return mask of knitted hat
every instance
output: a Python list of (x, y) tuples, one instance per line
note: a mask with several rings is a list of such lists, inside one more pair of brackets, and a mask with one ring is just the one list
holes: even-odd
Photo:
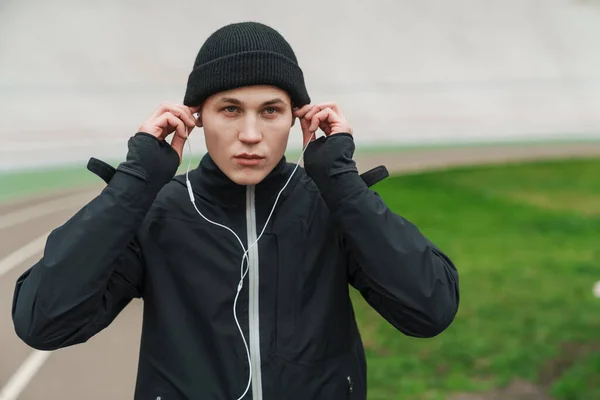
[(307, 92), (302, 71), (298, 64), (295, 54), (290, 45), (275, 29), (257, 22), (242, 22), (227, 25), (217, 30), (208, 38), (200, 49), (189, 77), (184, 100), (186, 106), (198, 106), (208, 97), (218, 92), (251, 85), (271, 85), (283, 89), (290, 95), (293, 105), (300, 107), (311, 102)]

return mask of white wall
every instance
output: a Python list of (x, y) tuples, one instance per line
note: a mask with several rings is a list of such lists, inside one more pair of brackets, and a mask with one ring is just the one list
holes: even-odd
[[(84, 161), (91, 157), (124, 157), (126, 140), (153, 109), (163, 101), (181, 102), (188, 73), (203, 39), (223, 24), (243, 20), (257, 20), (272, 25), (286, 36), (297, 52), (313, 101), (337, 100), (353, 124), (359, 145), (394, 143), (438, 143), (468, 141), (548, 139), (554, 137), (600, 137), (600, 1), (589, 0), (432, 0), (314, 1), (232, 0), (221, 3), (205, 1), (107, 0), (102, 2), (22, 0), (4, 0), (0, 5), (0, 169), (60, 162)], [(191, 141), (197, 152), (204, 150), (201, 133)], [(300, 135), (296, 129), (290, 145), (298, 148)]]

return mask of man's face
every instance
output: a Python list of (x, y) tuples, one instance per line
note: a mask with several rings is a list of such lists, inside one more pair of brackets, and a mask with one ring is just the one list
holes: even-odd
[(241, 185), (253, 185), (263, 180), (281, 159), (287, 146), (290, 131), (294, 121), (290, 97), (286, 92), (278, 88), (269, 86), (251, 86), (218, 93), (208, 98), (203, 105), (200, 117), (204, 132), (207, 149), (211, 157), (222, 171), (234, 182)]

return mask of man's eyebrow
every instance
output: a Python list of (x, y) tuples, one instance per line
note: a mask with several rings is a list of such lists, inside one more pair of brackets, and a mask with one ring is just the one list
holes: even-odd
[(229, 103), (239, 105), (244, 104), (239, 99), (227, 97), (224, 97), (219, 100), (220, 103)]
[[(219, 100), (219, 103), (226, 103), (239, 105), (243, 105), (244, 103), (240, 100), (236, 98), (228, 97), (224, 97)], [(279, 104), (286, 104), (286, 103), (283, 99), (279, 98), (276, 98), (269, 100), (262, 103), (262, 106), (265, 106)]]
[(282, 104), (286, 104), (285, 101), (279, 98), (275, 98), (275, 99), (270, 100), (263, 103), (263, 105), (267, 105)]

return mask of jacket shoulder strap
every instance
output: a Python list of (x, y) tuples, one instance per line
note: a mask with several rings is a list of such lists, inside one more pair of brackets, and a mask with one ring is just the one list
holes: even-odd
[(87, 165), (87, 169), (102, 179), (108, 184), (113, 177), (116, 172), (115, 168), (107, 163), (98, 159), (91, 157)]
[(365, 172), (360, 175), (364, 182), (370, 187), (381, 181), (386, 178), (389, 177), (389, 173), (387, 169), (384, 165), (380, 165)]

